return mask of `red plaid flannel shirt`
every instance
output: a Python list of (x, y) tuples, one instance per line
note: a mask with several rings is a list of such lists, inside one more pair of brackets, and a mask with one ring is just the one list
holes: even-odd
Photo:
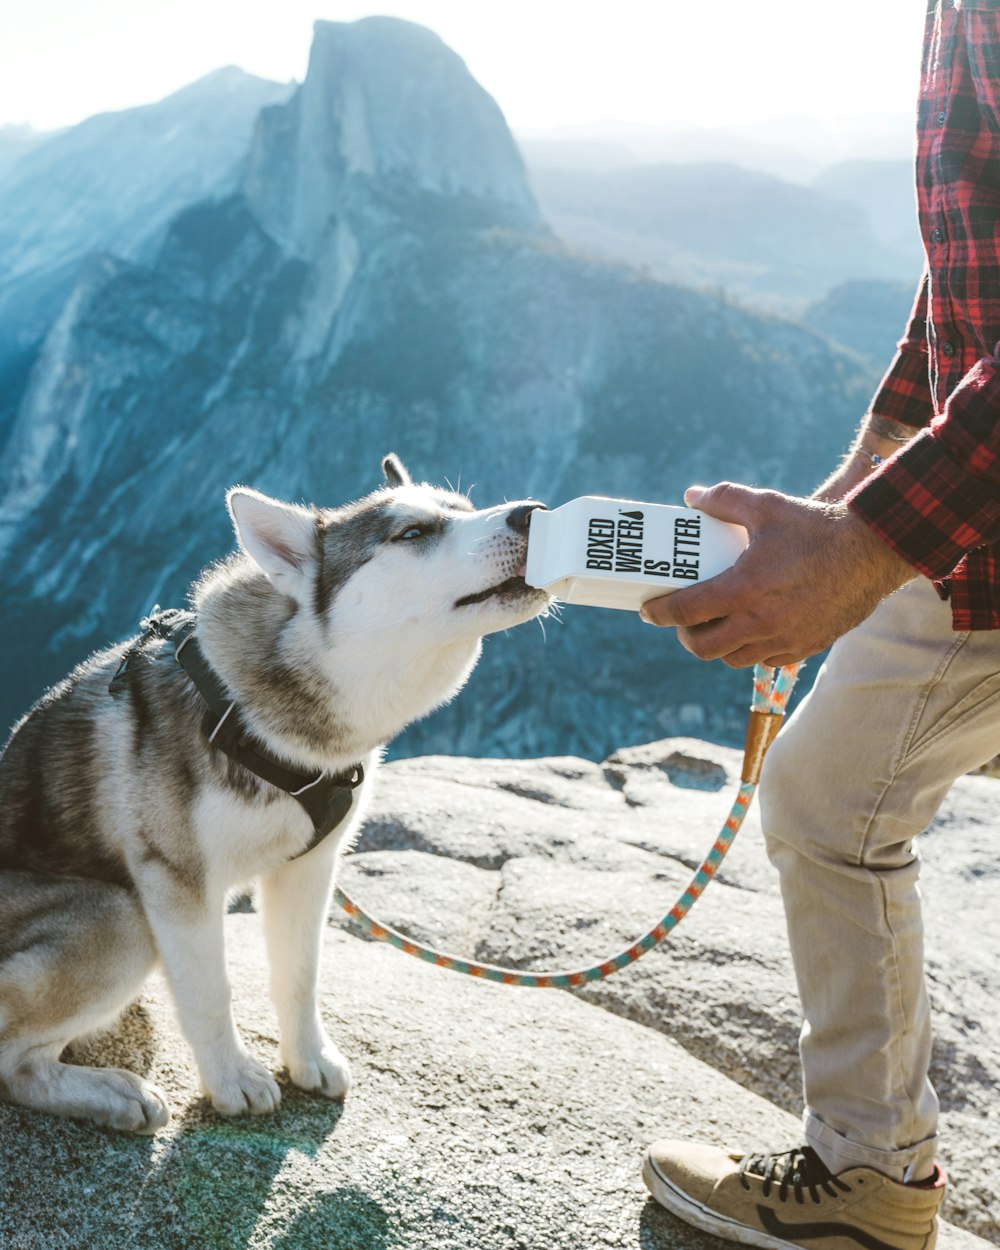
[(1000, 0), (930, 0), (919, 97), (916, 171), (918, 214), (928, 260), (907, 333), (871, 404), (871, 413), (916, 427), (917, 435), (849, 496), (849, 504), (882, 538), (950, 596), (955, 630), (1000, 628)]

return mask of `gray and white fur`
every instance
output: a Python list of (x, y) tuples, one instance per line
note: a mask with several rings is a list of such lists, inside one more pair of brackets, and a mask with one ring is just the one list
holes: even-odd
[(228, 895), (251, 880), (258, 883), (284, 1065), (296, 1086), (334, 1098), (345, 1096), (349, 1067), (320, 1021), (315, 998), (321, 940), (338, 853), (357, 829), (383, 743), (459, 692), (479, 657), (482, 636), (541, 615), (550, 600), (523, 580), (531, 502), (475, 511), (466, 496), (413, 482), (395, 456), (382, 462), (387, 485), (341, 509), (314, 509), (283, 504), (242, 487), (227, 496), (241, 552), (206, 571), (191, 593), (200, 647), (252, 732), (274, 756), (302, 773), (341, 772), (362, 761), (367, 776), (341, 826), (309, 851), (313, 825), (299, 803), (210, 746), (200, 730), (205, 705), (166, 643), (148, 634), (131, 655), (120, 696), (112, 699), (108, 685), (134, 639), (92, 656), (42, 698), (15, 727), (0, 760), (0, 1093), (14, 1103), (135, 1133), (153, 1133), (170, 1115), (164, 1092), (132, 1072), (64, 1064), (60, 1056), (73, 1039), (108, 1026), (135, 997), (157, 961), (164, 969), (206, 1093), (221, 1115), (272, 1112), (280, 1095), (271, 1073), (246, 1050), (233, 1018), (222, 931)]

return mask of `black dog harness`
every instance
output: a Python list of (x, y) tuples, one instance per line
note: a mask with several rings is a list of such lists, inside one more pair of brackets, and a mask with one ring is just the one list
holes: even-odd
[(207, 706), (201, 728), (208, 743), (264, 781), (287, 793), (301, 805), (313, 823), (314, 835), (310, 842), (294, 859), (307, 854), (345, 819), (350, 810), (354, 792), (364, 780), (363, 766), (359, 763), (343, 773), (310, 775), (291, 769), (277, 759), (245, 728), (237, 705), (205, 658), (195, 633), (196, 618), (190, 611), (156, 609), (152, 615), (142, 621), (142, 634), (126, 652), (108, 689), (115, 698), (122, 693), (127, 681), (129, 663), (153, 636), (172, 644), (174, 658), (185, 671)]

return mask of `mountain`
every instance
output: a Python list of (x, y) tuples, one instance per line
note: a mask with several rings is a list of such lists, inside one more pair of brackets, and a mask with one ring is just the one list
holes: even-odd
[(808, 183), (839, 162), (909, 162), (911, 169), (915, 118), (910, 114), (877, 113), (826, 119), (799, 114), (743, 121), (734, 117), (726, 126), (691, 126), (689, 120), (645, 125), (613, 120), (518, 131), (518, 139), (530, 165), (597, 170), (633, 165), (726, 163), (763, 172), (789, 182)]
[(846, 279), (901, 279), (913, 274), (911, 259), (877, 237), (863, 207), (814, 187), (802, 186), (731, 163), (648, 165), (590, 171), (532, 165), (532, 183), (544, 215), (559, 236), (576, 248), (645, 267), (656, 277), (698, 286), (720, 286), (742, 298), (791, 312), (824, 295), (830, 287)]
[(822, 299), (809, 306), (802, 315), (803, 323), (858, 353), (873, 368), (875, 381), (884, 373), (907, 326), (915, 292), (909, 283), (856, 280), (838, 284)]
[(815, 179), (812, 185), (821, 192), (855, 204), (864, 211), (878, 240), (893, 252), (908, 259), (911, 286), (915, 287), (924, 265), (925, 256), (918, 225), (913, 161), (912, 156), (907, 159), (889, 160), (855, 160), (840, 162), (825, 169)]
[(184, 206), (203, 197), (224, 194), (234, 189), (257, 116), (264, 105), (286, 98), (293, 88), (251, 76), (232, 66), (215, 72), (155, 104), (96, 116), (71, 128), (47, 136), (6, 128), (0, 132), (0, 378), (5, 362), (29, 356), (72, 290), (80, 262), (93, 253), (106, 252), (133, 259), (152, 247), (167, 223)]
[[(551, 235), (533, 198), (520, 154), (495, 103), (436, 35), (398, 19), (373, 18), (350, 24), (318, 22), (307, 77), (287, 100), (263, 108), (231, 193), (192, 203), (174, 216), (147, 255), (90, 257), (45, 338), (14, 416), (0, 467), (0, 571), (4, 584), (3, 711), (9, 719), (91, 647), (130, 632), (155, 602), (178, 604), (201, 567), (233, 546), (222, 495), (237, 480), (283, 497), (336, 505), (375, 486), (380, 455), (395, 449), (419, 477), (474, 484), (478, 504), (532, 495), (553, 504), (586, 492), (675, 501), (689, 481), (727, 476), (803, 491), (822, 478), (848, 441), (869, 394), (867, 372), (858, 360), (809, 330), (573, 252)], [(716, 665), (706, 670), (629, 614), (567, 608), (563, 623), (494, 638), (466, 694), (406, 736), (396, 750), (603, 754), (618, 741), (693, 729), (730, 737), (741, 732), (746, 679)]]
[(45, 135), (26, 125), (7, 125), (0, 126), (0, 177), (6, 177), (9, 169), (30, 150), (45, 140)]
[(683, 128), (645, 129), (610, 123), (592, 128), (567, 128), (521, 135), (518, 140), (531, 168), (567, 168), (597, 172), (628, 167), (635, 168), (664, 165), (727, 164), (755, 170), (783, 180), (807, 182), (823, 169), (825, 161), (758, 136), (744, 136), (722, 128)]

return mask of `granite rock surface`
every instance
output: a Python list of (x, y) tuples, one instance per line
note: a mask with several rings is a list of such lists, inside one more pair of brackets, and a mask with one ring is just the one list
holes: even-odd
[[(361, 939), (344, 916), (330, 915), (320, 1011), (354, 1068), (355, 1085), (343, 1107), (301, 1093), (283, 1081), (283, 1106), (275, 1116), (225, 1121), (205, 1103), (161, 980), (156, 976), (113, 1032), (76, 1048), (73, 1059), (142, 1071), (169, 1093), (174, 1118), (155, 1138), (132, 1139), (0, 1104), (0, 1244), (7, 1250), (195, 1250), (598, 1250), (714, 1250), (723, 1243), (684, 1227), (646, 1197), (638, 1172), (644, 1146), (657, 1135), (692, 1136), (740, 1148), (782, 1148), (798, 1141), (797, 1013), (777, 895), (752, 812), (717, 881), (666, 945), (602, 984), (574, 993), (520, 989), (475, 982)], [(388, 921), (458, 952), (521, 967), (579, 966), (616, 950), (667, 910), (715, 835), (734, 790), (735, 753), (697, 741), (673, 740), (620, 752), (601, 765), (580, 759), (486, 760), (431, 758), (387, 764), (367, 826), (340, 874), (346, 889)], [(997, 782), (978, 776), (960, 781), (924, 843), (930, 974), (937, 1024), (935, 1075), (944, 1105), (943, 1156), (953, 1178), (939, 1250), (1000, 1244), (996, 1182), (997, 989), (998, 871), (992, 822)], [(227, 931), (237, 1017), (250, 1050), (276, 1069), (280, 1061), (258, 915), (232, 914)]]

